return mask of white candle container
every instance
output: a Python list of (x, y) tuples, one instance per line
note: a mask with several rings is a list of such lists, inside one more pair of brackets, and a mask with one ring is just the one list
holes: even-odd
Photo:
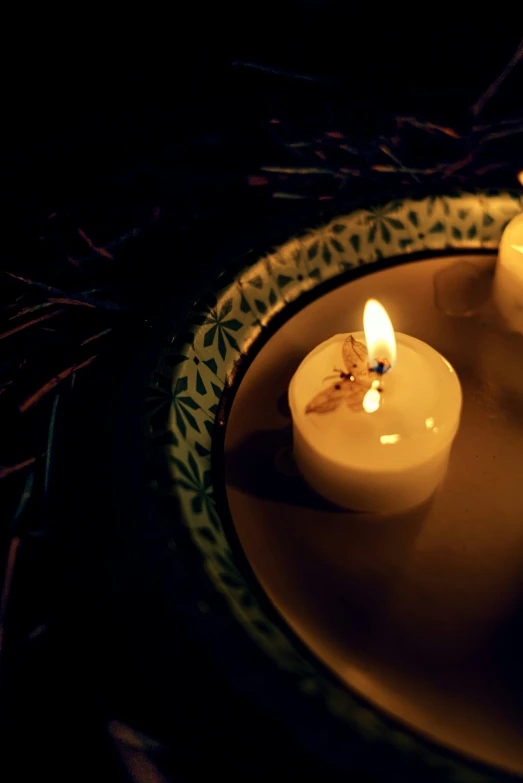
[[(342, 346), (348, 334), (336, 335), (314, 349), (300, 364), (289, 386), (289, 401), (293, 422), (294, 452), (296, 463), (305, 480), (317, 493), (338, 506), (358, 511), (397, 512), (420, 504), (432, 494), (445, 474), (451, 446), (459, 425), (462, 397), (459, 380), (451, 365), (436, 351), (418, 339), (397, 332), (397, 360), (394, 368), (383, 377), (380, 408), (371, 413), (351, 410), (343, 402), (336, 410), (325, 413), (305, 413), (305, 409), (315, 395), (332, 382), (323, 380), (342, 366)], [(356, 340), (365, 343), (364, 332), (353, 334)]]
[(503, 233), (500, 243), (493, 288), (493, 299), (499, 311), (509, 328), (514, 331), (523, 333), (523, 212), (513, 218), (508, 224)]

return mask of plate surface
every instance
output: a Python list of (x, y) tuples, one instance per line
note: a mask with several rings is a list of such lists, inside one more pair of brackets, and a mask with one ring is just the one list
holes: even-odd
[[(265, 591), (299, 637), (347, 686), (436, 741), (489, 762), (523, 772), (523, 706), (519, 687), (521, 645), (517, 644), (523, 592), (523, 536), (519, 465), (523, 444), (523, 372), (510, 357), (523, 354), (523, 336), (503, 333), (487, 303), (479, 307), (480, 293), (487, 294), (496, 257), (453, 256), (392, 267), (342, 286), (311, 303), (282, 326), (254, 359), (240, 385), (228, 419), (225, 454), (227, 496), (232, 519), (244, 551)], [(302, 356), (330, 334), (357, 329), (365, 301), (373, 295), (383, 302), (399, 330), (427, 341), (449, 359), (460, 376), (464, 399), (461, 425), (452, 452), (448, 475), (430, 502), (413, 511), (392, 516), (345, 512), (330, 506), (313, 495), (293, 469), (291, 457), (292, 439), (289, 413), (282, 404), (290, 380)], [(435, 304), (456, 303), (457, 280), (464, 303), (466, 292), (478, 293), (478, 313), (467, 318), (450, 317)], [(473, 286), (465, 286), (459, 277), (460, 272)]]
[[(386, 715), (394, 715), (430, 737), (492, 763), (520, 770), (518, 758), (507, 761), (510, 735), (499, 753), (478, 754), (453, 732), (444, 737), (434, 725), (420, 725), (420, 709), (438, 721), (437, 704), (427, 709), (431, 697), (421, 698), (418, 714), (405, 714), (405, 705), (418, 689), (415, 670), (410, 685), (398, 681), (395, 695), (399, 708), (382, 697), (390, 687), (370, 683), (367, 649), (343, 665), (358, 672), (359, 680), (343, 677), (349, 689), (327, 671), (324, 662), (340, 676), (340, 671), (302, 630), (261, 567), (238, 525), (240, 538), (259, 578), (284, 617), (318, 657), (311, 654), (265, 598), (239, 548), (224, 511), (223, 448), (226, 417), (241, 374), (270, 334), (316, 295), (327, 294), (339, 303), (342, 283), (357, 280), (346, 287), (360, 295), (369, 287), (384, 300), (398, 328), (424, 338), (454, 361), (456, 334), (450, 330), (441, 344), (440, 324), (419, 329), (426, 307), (417, 285), (404, 288), (397, 275), (408, 269), (414, 279), (427, 262), (396, 268), (365, 278), (368, 272), (428, 255), (496, 249), (504, 224), (521, 209), (519, 194), (498, 192), (430, 197), (392, 202), (372, 210), (361, 210), (344, 215), (287, 242), (235, 274), (224, 272), (209, 295), (195, 304), (184, 327), (168, 345), (157, 368), (150, 393), (149, 448), (156, 464), (162, 466), (158, 488), (178, 498), (181, 514), (215, 588), (223, 594), (235, 619), (266, 654), (268, 666), (278, 665), (292, 683), (298, 698), (327, 717), (324, 730), (337, 726), (328, 750), (318, 747), (326, 762), (349, 769), (352, 761), (344, 756), (348, 737), (359, 736), (369, 749), (365, 763), (381, 775), (378, 755), (408, 774), (451, 775), (457, 780), (486, 780), (495, 773), (469, 763), (425, 740)], [(410, 553), (419, 545), (440, 554), (432, 560), (434, 584), (446, 567), (448, 551), (441, 545), (437, 526), (414, 517), (406, 522), (390, 521), (369, 535), (369, 526), (354, 518), (345, 525), (340, 513), (332, 524), (347, 550), (347, 561), (338, 553), (338, 569), (345, 581), (350, 563), (363, 599), (359, 606), (365, 626), (368, 613), (367, 596), (373, 596), (376, 606), (391, 598), (379, 574), (385, 564), (390, 584), (404, 569)], [(482, 637), (483, 618), (490, 616), (474, 605), (478, 594), (471, 591), (470, 601), (462, 601), (443, 635), (433, 630), (433, 657), (461, 648), (465, 658)], [(318, 298), (319, 325), (306, 329), (311, 317), (301, 313), (302, 337), (286, 353), (285, 371), (278, 381), (279, 385), (312, 345), (340, 329), (342, 306), (323, 308)], [(467, 345), (474, 319), (450, 319), (441, 310), (463, 316), (460, 275), (443, 281), (436, 310), (446, 322), (460, 321), (461, 348)], [(460, 559), (476, 532), (469, 516), (459, 527), (453, 574), (448, 586), (447, 603), (453, 605), (453, 592), (464, 585)], [(506, 539), (489, 534), (485, 537), (485, 552), (499, 541), (494, 569), (486, 568), (486, 580), (476, 577), (473, 584), (485, 592), (479, 598), (488, 604), (498, 585), (494, 574), (500, 573)], [(314, 529), (315, 510), (306, 514), (310, 537), (290, 534), (279, 574), (295, 561), (296, 545), (317, 537), (319, 549), (333, 539)], [(419, 593), (411, 595), (407, 588), (407, 603), (421, 624), (419, 638), (432, 638), (423, 631), (423, 621), (433, 613), (423, 601), (423, 568)], [(333, 612), (331, 630), (343, 626), (349, 646), (356, 645), (359, 625)], [(370, 281), (396, 274), (397, 307), (405, 316), (398, 318), (392, 293), (375, 291)], [(459, 644), (452, 635), (462, 611), (468, 622), (473, 604), (476, 639), (464, 630)], [(294, 330), (289, 321), (257, 357), (258, 371), (280, 337)], [(467, 305), (472, 311), (484, 300), (480, 281)], [(249, 376), (261, 378), (249, 369), (236, 401), (249, 398)], [(471, 368), (478, 361), (488, 375), (490, 352), (485, 357), (471, 356)], [(464, 519), (460, 516), (446, 520), (447, 543), (456, 524)], [(297, 735), (308, 744), (307, 726), (296, 726)], [(295, 720), (295, 714), (282, 708), (282, 719)], [(429, 276), (431, 280), (445, 260), (436, 262)], [(258, 538), (258, 550), (267, 544), (267, 535)], [(372, 579), (372, 563), (377, 562), (378, 579)], [(395, 622), (390, 628), (393, 637), (402, 626)], [(478, 448), (484, 438), (477, 423)], [(238, 521), (231, 498), (238, 489), (229, 494), (233, 516)], [(270, 398), (256, 393), (260, 405)], [(518, 532), (512, 524), (514, 551)], [(351, 319), (358, 308), (347, 305)], [(277, 524), (272, 529), (281, 546)], [(511, 558), (511, 566), (517, 571), (517, 558)], [(449, 726), (442, 713), (439, 725)], [(454, 487), (455, 496), (467, 494)], [(349, 320), (343, 331), (356, 325)], [(472, 420), (466, 432), (476, 429)], [(280, 429), (289, 425), (282, 417)], [(448, 670), (457, 662), (448, 660)]]

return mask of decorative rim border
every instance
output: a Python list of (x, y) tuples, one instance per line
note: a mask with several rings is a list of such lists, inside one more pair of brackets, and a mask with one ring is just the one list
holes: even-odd
[[(222, 446), (227, 414), (242, 370), (278, 324), (322, 291), (385, 266), (448, 252), (495, 251), (505, 224), (523, 208), (520, 192), (489, 191), (478, 193), (459, 193), (389, 201), (381, 206), (336, 217), (324, 225), (289, 240), (236, 273), (222, 271), (209, 294), (195, 303), (183, 326), (167, 345), (158, 363), (150, 389), (146, 437), (153, 467), (153, 486), (163, 495), (176, 500), (182, 523), (186, 526), (215, 590), (220, 591), (233, 615), (266, 656), (289, 676), (297, 690), (315, 702), (315, 710), (322, 703), (338, 723), (346, 721), (369, 748), (365, 763), (371, 771), (396, 776), (382, 760), (403, 766), (402, 774), (433, 776), (470, 783), (484, 783), (507, 775), (433, 744), (344, 688), (303, 646), (258, 589), (251, 590), (253, 574), (231, 540), (231, 531), (225, 529), (216, 500), (214, 482), (219, 496), (222, 483), (213, 481), (217, 450)], [(340, 766), (353, 770), (352, 760), (341, 759), (348, 740), (338, 732), (341, 745), (334, 753)]]

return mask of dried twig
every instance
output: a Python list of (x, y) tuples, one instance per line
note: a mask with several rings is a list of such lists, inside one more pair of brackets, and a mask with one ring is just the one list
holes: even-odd
[(465, 167), (474, 160), (474, 153), (475, 152), (471, 151), (463, 158), (454, 162), (446, 167), (442, 173), (442, 179), (445, 179), (449, 177)]
[(0, 466), (0, 480), (27, 467), (36, 462), (36, 457), (31, 457), (19, 463), (12, 465), (4, 466)]
[(11, 278), (18, 281), (30, 286), (38, 288), (51, 294), (51, 295), (64, 297), (63, 292), (47, 284), (46, 284), (20, 276), (6, 270), (3, 270), (6, 275)]
[(78, 228), (78, 233), (82, 238), (95, 253), (111, 260), (114, 259), (113, 255), (105, 248), (94, 245), (94, 244), (87, 234), (82, 230)]
[(3, 658), (5, 634), (5, 626), (10, 595), (18, 549), (21, 543), (19, 536), (14, 536), (11, 540), (8, 553), (5, 573), (0, 600), (0, 676), (3, 680)]
[(9, 318), (9, 320), (13, 320), (30, 313), (51, 306), (55, 300), (51, 300), (46, 302), (40, 303), (39, 304), (24, 308), (20, 310), (14, 315)]
[(80, 345), (83, 346), (97, 339), (98, 339), (112, 331), (110, 327), (84, 340)]
[(20, 276), (8, 271), (4, 270), (4, 273), (11, 278), (30, 286), (35, 287), (46, 292), (51, 295), (51, 299), (57, 302), (62, 302), (68, 304), (79, 304), (107, 310), (125, 311), (127, 308), (113, 301), (92, 297), (85, 292), (79, 292), (73, 295), (70, 295), (53, 286)]
[(284, 77), (326, 85), (329, 85), (335, 83), (331, 80), (309, 75), (303, 74), (286, 69), (279, 68), (259, 63), (235, 60), (230, 64), (234, 67), (239, 67), (249, 69), (256, 70), (280, 77)]
[(64, 309), (60, 309), (50, 313), (46, 314), (30, 321), (22, 324), (6, 332), (0, 334), (0, 340), (8, 337), (27, 328), (36, 324), (54, 317), (64, 312)]
[(515, 52), (501, 73), (488, 87), (471, 108), (471, 112), (475, 117), (479, 116), (488, 101), (493, 98), (503, 83), (515, 67), (523, 58), (523, 39), (519, 44)]
[(19, 411), (23, 413), (40, 401), (43, 397), (60, 383), (73, 373), (88, 366), (96, 359), (96, 354), (80, 364), (74, 365), (61, 372), (41, 387), (23, 402), (19, 407)]
[(262, 166), (261, 170), (269, 173), (273, 173), (295, 175), (299, 175), (322, 174), (332, 176), (336, 176), (337, 172), (333, 168), (310, 167), (298, 167)]
[(386, 144), (380, 144), (379, 149), (386, 155), (396, 163), (399, 167), (399, 171), (404, 173), (408, 173), (416, 183), (421, 182), (419, 178), (412, 169), (407, 169), (404, 165), (399, 159), (389, 148)]
[(76, 306), (81, 306), (96, 309), (96, 305), (94, 304), (92, 300), (84, 299), (76, 299), (71, 297), (63, 298), (57, 297), (53, 297), (49, 299), (49, 303), (57, 304), (57, 303)]
[(414, 117), (404, 116), (399, 116), (395, 118), (398, 125), (410, 125), (413, 127), (432, 133), (439, 133), (457, 139), (461, 138), (461, 134), (453, 128), (437, 124), (427, 121), (420, 120)]

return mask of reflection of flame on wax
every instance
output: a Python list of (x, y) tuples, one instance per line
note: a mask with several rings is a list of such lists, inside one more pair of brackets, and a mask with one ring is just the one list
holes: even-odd
[(514, 245), (511, 245), (511, 248), (523, 254), (523, 246), (516, 245), (512, 244)]
[(428, 417), (425, 421), (426, 428), (430, 430), (434, 433), (436, 434), (439, 432), (439, 428), (435, 425), (435, 421), (433, 417)]
[(395, 433), (397, 434), (385, 435), (380, 436), (380, 442), (385, 445), (388, 444), (394, 444), (398, 442), (401, 438), (400, 434)]
[(392, 368), (396, 359), (396, 343), (393, 326), (386, 311), (380, 303), (376, 299), (371, 299), (366, 302), (364, 313), (364, 328), (369, 360), (372, 366), (376, 361), (387, 360)]
[(364, 410), (368, 413), (372, 413), (376, 411), (380, 407), (380, 403), (381, 397), (380, 392), (376, 388), (372, 388), (367, 391), (365, 395), (362, 403)]

